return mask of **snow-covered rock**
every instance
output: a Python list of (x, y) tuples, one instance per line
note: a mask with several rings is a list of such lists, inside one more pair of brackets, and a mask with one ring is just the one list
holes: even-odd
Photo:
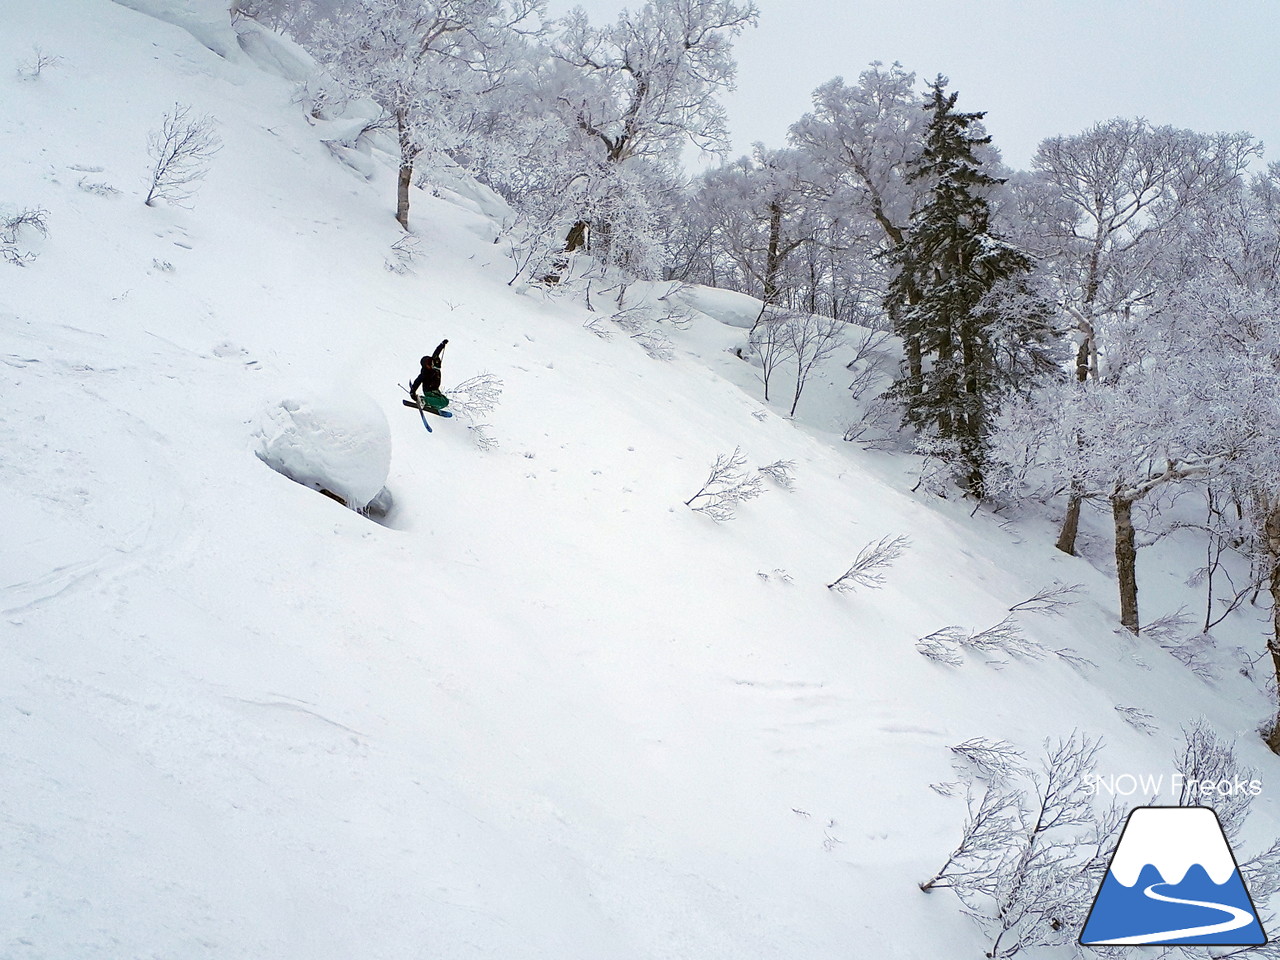
[(364, 508), (380, 494), (386, 482), (390, 467), (392, 445), (388, 420), (378, 404), (366, 394), (355, 392), (343, 394), (331, 393), (290, 397), (268, 406), (261, 415), (254, 435), (257, 455), (272, 468), (296, 482), (336, 495), (353, 508)]

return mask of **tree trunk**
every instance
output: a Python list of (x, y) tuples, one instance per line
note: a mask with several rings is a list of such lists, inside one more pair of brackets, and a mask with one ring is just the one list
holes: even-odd
[(1121, 625), (1135, 635), (1139, 633), (1138, 592), (1136, 573), (1136, 539), (1132, 519), (1133, 500), (1121, 495), (1113, 495), (1111, 499), (1113, 512), (1115, 535), (1115, 553), (1121, 612)]
[[(1269, 504), (1266, 510), (1265, 537), (1268, 549), (1268, 558), (1271, 564), (1269, 583), (1273, 606), (1272, 615), (1272, 634), (1268, 641), (1268, 649), (1271, 656), (1274, 674), (1280, 691), (1280, 498), (1273, 503)], [(1264, 737), (1268, 746), (1274, 753), (1280, 754), (1280, 709), (1278, 709), (1275, 721)]]
[(769, 233), (763, 287), (763, 303), (768, 304), (775, 304), (778, 295), (777, 274), (781, 260), (779, 255), (782, 211), (780, 205), (776, 201), (770, 204)]
[(984, 455), (987, 438), (987, 427), (984, 415), (984, 398), (981, 393), (980, 346), (971, 323), (961, 325), (959, 337), (963, 371), (963, 395), (958, 409), (957, 428), (966, 465), (966, 475), (963, 479), (964, 487), (969, 494), (979, 500), (985, 498)]
[[(945, 328), (939, 331), (935, 348), (936, 356), (933, 374), (936, 396), (936, 420), (939, 438), (946, 440), (954, 439), (956, 435), (954, 416), (957, 399), (956, 394), (956, 373), (954, 365), (955, 344), (949, 322)], [(915, 349), (920, 350), (918, 341)], [(923, 387), (923, 380), (918, 381)], [(924, 391), (920, 390), (918, 396)]]
[(1076, 548), (1083, 497), (1078, 484), (1073, 482), (1060, 534), (1055, 545), (1057, 549), (1072, 556), (1076, 556)]
[(923, 352), (920, 337), (914, 334), (909, 334), (904, 337), (904, 343), (908, 362), (909, 384), (908, 392), (910, 396), (920, 396), (923, 391)]
[(1085, 336), (1077, 348), (1076, 363), (1076, 378), (1078, 383), (1084, 383), (1088, 378), (1091, 366), (1090, 360), (1091, 354), (1091, 336)]
[(402, 162), (399, 171), (396, 219), (404, 230), (409, 231), (409, 189), (411, 184), (413, 168), (412, 161)]
[[(1272, 618), (1272, 634), (1268, 641), (1268, 649), (1271, 656), (1274, 674), (1278, 685), (1280, 685), (1280, 557), (1271, 555), (1272, 569), (1270, 579), (1270, 591), (1273, 605)], [(1278, 709), (1275, 720), (1265, 736), (1266, 743), (1273, 753), (1280, 754), (1280, 709)]]
[(417, 152), (408, 131), (407, 112), (404, 108), (396, 111), (398, 137), (400, 149), (400, 163), (398, 183), (396, 219), (404, 230), (409, 231), (409, 189), (412, 181), (413, 165)]

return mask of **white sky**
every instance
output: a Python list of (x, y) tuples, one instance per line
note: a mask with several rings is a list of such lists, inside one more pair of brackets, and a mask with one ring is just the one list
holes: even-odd
[[(1139, 117), (1205, 132), (1247, 130), (1268, 143), (1267, 160), (1280, 158), (1280, 0), (882, 0), (876, 5), (838, 0), (759, 0), (760, 26), (737, 39), (738, 90), (725, 98), (736, 157), (758, 140), (771, 147), (784, 146), (787, 127), (809, 109), (811, 90), (838, 74), (851, 83), (872, 60), (899, 61), (922, 81), (943, 72), (960, 94), (958, 109), (987, 111), (986, 125), (1010, 166), (1025, 168), (1043, 137), (1080, 132), (1095, 122), (1116, 116)], [(622, 6), (640, 7), (642, 0), (549, 0), (553, 17), (583, 5), (594, 24), (613, 20)]]

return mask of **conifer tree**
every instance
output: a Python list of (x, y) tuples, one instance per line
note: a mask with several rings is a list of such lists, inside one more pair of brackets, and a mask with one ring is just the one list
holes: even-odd
[(921, 207), (913, 214), (906, 239), (890, 256), (895, 270), (884, 305), (912, 354), (922, 356), (922, 366), (911, 369), (895, 383), (894, 392), (904, 406), (904, 421), (957, 457), (961, 484), (973, 495), (982, 497), (985, 450), (1001, 387), (997, 318), (987, 297), (1000, 284), (1013, 281), (1031, 271), (1032, 259), (991, 232), (988, 193), (1004, 181), (985, 173), (975, 150), (991, 141), (975, 126), (985, 114), (956, 112), (957, 93), (946, 94), (947, 79), (939, 75), (924, 106), (929, 115), (923, 149), (907, 178), (910, 182), (923, 181), (930, 185)]

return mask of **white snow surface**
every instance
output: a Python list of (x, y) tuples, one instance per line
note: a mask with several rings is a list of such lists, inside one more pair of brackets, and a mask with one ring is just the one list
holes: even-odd
[[(761, 400), (755, 370), (732, 354), (745, 331), (700, 315), (669, 331), (675, 359), (658, 363), (628, 336), (597, 337), (581, 299), (509, 288), (511, 265), (481, 204), (414, 190), (411, 218), (420, 245), (412, 274), (391, 273), (395, 164), (375, 151), (370, 181), (337, 160), (305, 118), (288, 81), (111, 0), (45, 0), (6, 5), (0, 39), (0, 202), (48, 209), (50, 237), (29, 267), (0, 264), (0, 952), (6, 960), (536, 958), (930, 958), (980, 955), (987, 945), (950, 896), (918, 891), (958, 841), (965, 804), (928, 786), (957, 779), (948, 747), (974, 736), (1007, 739), (1030, 755), (1074, 729), (1106, 738), (1101, 773), (1168, 772), (1181, 725), (1203, 714), (1265, 782), (1243, 839), (1256, 847), (1277, 834), (1272, 757), (1255, 736), (1269, 699), (1234, 669), (1233, 644), (1261, 652), (1261, 626), (1242, 616), (1215, 631), (1224, 650), (1220, 682), (1207, 685), (1147, 638), (1121, 637), (1102, 527), (1088, 516), (1082, 559), (1053, 551), (1053, 526), (915, 492), (910, 462), (839, 441), (848, 404), (842, 364), (814, 377), (792, 421)], [(293, 388), (300, 379), (375, 398), (395, 445), (387, 482), (398, 504), (382, 526), (277, 474), (256, 458), (251, 439), (268, 398), (316, 399)], [(920, 657), (913, 641), (946, 625), (987, 628), (1042, 585), (1080, 582), (1084, 597), (1065, 618), (1024, 617), (1027, 635), (1095, 662), (1078, 670), (1059, 658), (947, 667)], [(216, 118), (223, 145), (190, 208), (144, 205), (148, 134), (177, 100)], [(504, 381), (503, 402), (486, 418), (497, 448), (480, 449), (458, 416), (426, 432), (397, 387), (446, 335), (445, 388), (486, 371)], [(738, 445), (755, 465), (794, 460), (795, 492), (772, 488), (721, 525), (685, 507), (713, 460)], [(1182, 582), (1203, 546), (1175, 536), (1141, 552), (1145, 617), (1201, 602)], [(825, 588), (867, 543), (901, 533), (912, 544), (880, 589), (840, 595)], [(9, 69), (36, 45), (63, 60), (30, 82)], [(747, 318), (740, 295), (704, 294), (698, 303)], [(1155, 736), (1122, 722), (1117, 703), (1149, 712)]]
[(1181, 883), (1191, 866), (1198, 864), (1204, 868), (1215, 884), (1224, 884), (1236, 870), (1229, 846), (1213, 811), (1207, 808), (1143, 807), (1132, 813), (1110, 868), (1117, 881), (1127, 887), (1136, 885), (1143, 868), (1149, 864), (1156, 868), (1165, 882), (1175, 885)]
[(755, 298), (739, 292), (696, 284), (689, 284), (681, 289), (679, 296), (687, 305), (730, 326), (748, 329), (753, 327), (760, 315), (761, 302)]
[(184, 30), (206, 48), (224, 58), (234, 60), (240, 56), (240, 47), (229, 16), (230, 3), (226, 0), (113, 0), (121, 5), (156, 18)]
[(354, 390), (343, 392), (304, 392), (266, 406), (253, 435), (255, 452), (265, 463), (296, 482), (340, 496), (350, 506), (363, 509), (384, 487), (390, 470), (392, 447), (390, 427), (382, 407), (366, 394)]

